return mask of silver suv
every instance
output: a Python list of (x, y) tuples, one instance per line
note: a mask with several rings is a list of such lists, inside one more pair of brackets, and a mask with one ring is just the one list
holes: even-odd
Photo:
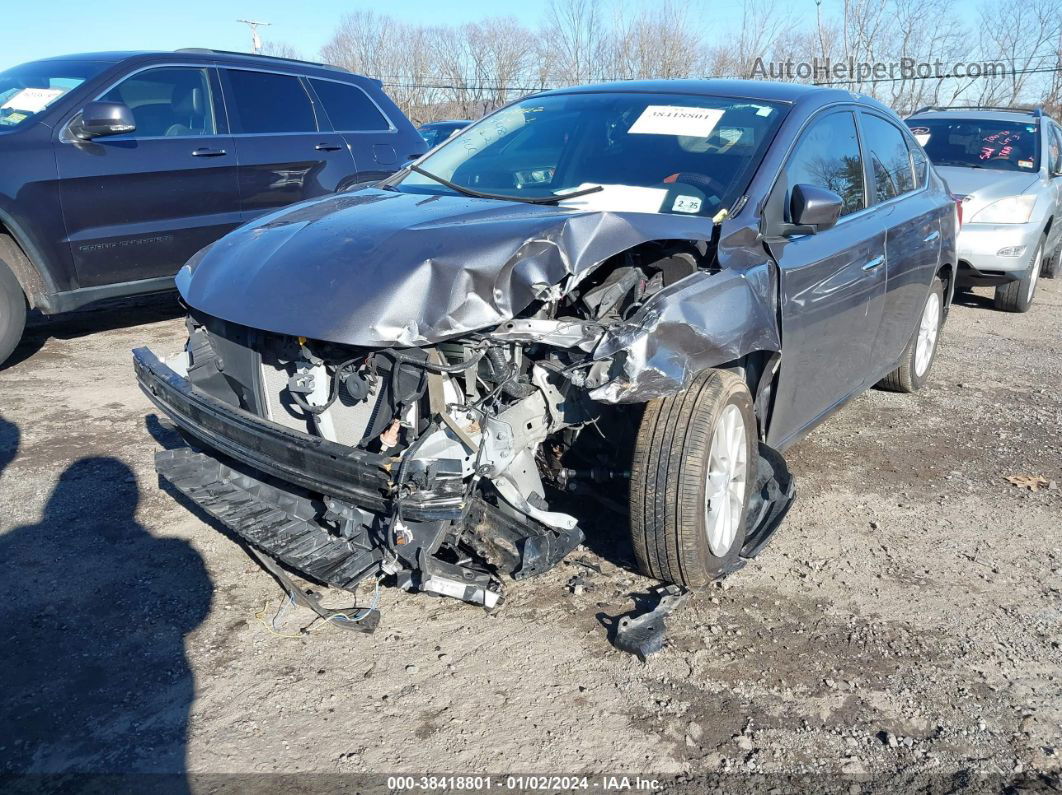
[(906, 120), (914, 135), (960, 202), (963, 224), (958, 239), (958, 287), (995, 286), (995, 307), (1006, 311), (1025, 312), (1031, 307), (1040, 275), (1051, 278), (1056, 274), (1062, 228), (1062, 128), (1039, 109), (1029, 110), (984, 107), (942, 108), (922, 108)]

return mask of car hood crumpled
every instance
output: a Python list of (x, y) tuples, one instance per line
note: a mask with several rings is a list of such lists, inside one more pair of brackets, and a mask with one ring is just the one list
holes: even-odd
[(177, 276), (177, 287), (188, 306), (227, 321), (267, 331), (363, 347), (409, 347), (430, 344), (507, 321), (539, 298), (547, 298), (555, 284), (567, 291), (608, 257), (651, 239), (709, 240), (713, 222), (703, 217), (592, 211), (460, 196), (411, 194), (371, 188), (313, 200), (266, 215), (231, 233), (195, 256)]

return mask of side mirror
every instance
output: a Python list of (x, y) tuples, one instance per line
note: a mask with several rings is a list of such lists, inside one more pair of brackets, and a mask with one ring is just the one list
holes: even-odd
[(80, 119), (76, 124), (73, 131), (77, 137), (86, 140), (93, 138), (127, 133), (135, 131), (136, 127), (131, 109), (122, 102), (114, 102), (97, 101), (89, 103), (83, 108)]
[(843, 206), (843, 199), (834, 192), (817, 186), (805, 184), (798, 184), (791, 190), (790, 205), (790, 216), (795, 227), (808, 227), (807, 232), (814, 233), (826, 230), (836, 224)]

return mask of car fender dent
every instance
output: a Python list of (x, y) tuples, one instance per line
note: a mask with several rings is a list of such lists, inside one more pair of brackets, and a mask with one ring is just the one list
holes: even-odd
[(628, 321), (607, 331), (592, 355), (598, 360), (611, 360), (610, 379), (589, 392), (592, 399), (607, 403), (635, 403), (668, 396), (683, 390), (698, 372), (727, 363), (758, 351), (781, 352), (781, 341), (777, 318), (777, 289), (773, 263), (768, 261), (743, 270), (724, 270), (716, 273), (698, 272), (661, 291)]

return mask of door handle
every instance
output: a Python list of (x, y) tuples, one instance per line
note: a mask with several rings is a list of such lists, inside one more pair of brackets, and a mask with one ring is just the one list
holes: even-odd
[(880, 255), (865, 263), (862, 267), (862, 271), (870, 271), (875, 269), (882, 265), (885, 261), (885, 255)]
[(319, 143), (314, 147), (316, 151), (339, 151), (342, 147), (338, 145), (322, 143)]
[(198, 157), (215, 157), (224, 156), (228, 153), (223, 149), (219, 149), (200, 148), (193, 150), (192, 155)]
[(924, 238), (924, 242), (933, 242), (939, 238), (939, 231), (934, 231)]

